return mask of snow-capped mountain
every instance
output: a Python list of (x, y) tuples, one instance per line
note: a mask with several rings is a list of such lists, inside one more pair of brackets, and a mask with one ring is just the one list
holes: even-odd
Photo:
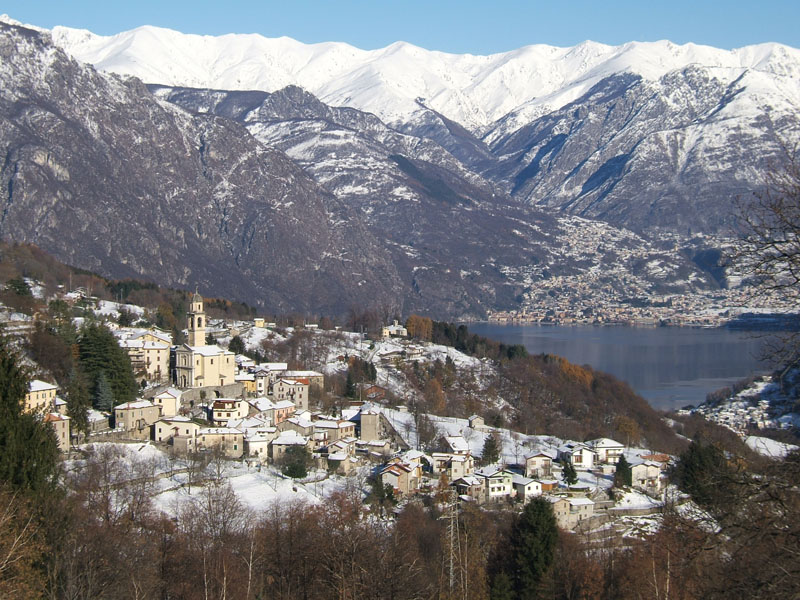
[(607, 76), (629, 72), (651, 82), (691, 64), (710, 70), (724, 84), (730, 84), (749, 70), (766, 74), (787, 96), (796, 99), (800, 93), (800, 51), (778, 44), (765, 44), (728, 51), (694, 44), (676, 45), (667, 41), (610, 46), (588, 41), (570, 48), (541, 45), (527, 46), (514, 51), (485, 56), (461, 55), (430, 51), (401, 41), (377, 50), (361, 50), (344, 43), (304, 44), (289, 38), (267, 38), (257, 35), (198, 36), (155, 27), (146, 26), (112, 36), (97, 36), (88, 31), (57, 27), (53, 31), (54, 41), (73, 56), (106, 71), (135, 76), (148, 83), (216, 89), (276, 91), (290, 85), (298, 85), (331, 106), (351, 106), (377, 115), (389, 125), (406, 124), (423, 111), (421, 104), (475, 132), (490, 128), (493, 123), (512, 113), (520, 125), (573, 102)]
[[(782, 143), (793, 141), (800, 131), (800, 51), (772, 42), (729, 51), (691, 44), (676, 45), (666, 41), (610, 46), (587, 42), (568, 49), (539, 45), (488, 56), (458, 55), (429, 51), (401, 42), (369, 52), (342, 43), (304, 44), (288, 38), (269, 39), (257, 35), (195, 36), (149, 26), (107, 37), (57, 26), (52, 33), (54, 41), (72, 55), (105, 71), (137, 77), (150, 84), (235, 91), (256, 90), (271, 92), (298, 85), (330, 107), (350, 107), (375, 115), (388, 127), (413, 137), (431, 140), (466, 168), (517, 200), (565, 213), (602, 220), (639, 231), (666, 229), (679, 233), (727, 230), (733, 224), (733, 199), (747, 196), (761, 186), (766, 165), (779, 163)], [(281, 146), (280, 131), (272, 130), (268, 142)], [(316, 142), (309, 137), (306, 149)]]
[[(0, 150), (6, 158), (0, 169), (0, 233), (6, 240), (35, 242), (66, 262), (116, 277), (134, 276), (173, 286), (200, 287), (208, 294), (233, 297), (267, 309), (341, 314), (353, 306), (383, 307), (404, 315), (416, 310), (451, 318), (484, 316), (487, 309), (515, 308), (542, 278), (603, 270), (603, 286), (629, 294), (714, 287), (714, 283), (675, 248), (662, 249), (630, 232), (583, 219), (554, 217), (513, 199), (431, 139), (397, 132), (372, 115), (352, 108), (333, 108), (295, 86), (274, 93), (148, 88), (137, 79), (102, 73), (73, 59), (52, 44), (49, 33), (0, 23)], [(470, 140), (476, 157), (483, 152), (481, 143), (451, 124), (454, 139)], [(657, 273), (640, 265), (660, 264)]]

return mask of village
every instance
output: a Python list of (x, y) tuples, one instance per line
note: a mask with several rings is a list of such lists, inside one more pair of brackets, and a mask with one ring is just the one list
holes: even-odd
[[(386, 386), (367, 382), (333, 414), (326, 414), (313, 400), (325, 386), (325, 372), (290, 369), (288, 363), (260, 362), (206, 341), (239, 336), (252, 341), (270, 335), (276, 324), (257, 318), (250, 322), (208, 321), (202, 297), (195, 292), (187, 312), (186, 343), (174, 345), (169, 333), (155, 328), (122, 327), (108, 321), (119, 346), (126, 351), (142, 385), (139, 397), (106, 411), (88, 410), (88, 436), (73, 430), (57, 385), (34, 378), (25, 399), (25, 410), (40, 413), (55, 432), (66, 461), (79, 460), (84, 449), (106, 444), (125, 444), (163, 453), (174, 461), (225, 461), (233, 478), (242, 471), (261, 474), (277, 493), (278, 478), (299, 495), (312, 485), (307, 500), (325, 501), (318, 488), (355, 479), (365, 495), (378, 481), (381, 492), (397, 503), (434, 494), (489, 507), (521, 505), (540, 495), (552, 502), (557, 522), (562, 529), (589, 531), (625, 516), (659, 513), (667, 499), (665, 474), (672, 457), (603, 438), (584, 441), (563, 440), (550, 436), (531, 436), (487, 425), (478, 414), (468, 419), (423, 415), (435, 429), (434, 440), (422, 444), (417, 429), (420, 417), (403, 404), (390, 406), (384, 401), (392, 384), (391, 370), (401, 361), (427, 361), (442, 353), (470, 365), (470, 360), (453, 349), (409, 339), (407, 329), (396, 322), (383, 327), (379, 341), (365, 344), (360, 333), (341, 332), (350, 345), (348, 352), (379, 367)], [(621, 456), (629, 472), (628, 486), (615, 474)], [(302, 466), (292, 480), (286, 466), (299, 462)], [(253, 503), (260, 504), (267, 497), (257, 494)], [(102, 302), (107, 314), (114, 303)], [(336, 357), (340, 369), (345, 356)], [(287, 499), (279, 494), (272, 499)]]

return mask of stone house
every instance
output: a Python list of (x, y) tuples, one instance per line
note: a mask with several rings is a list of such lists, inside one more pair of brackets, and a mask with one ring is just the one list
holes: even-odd
[(638, 464), (631, 465), (632, 487), (654, 494), (660, 492), (662, 488), (661, 481), (661, 472), (660, 463), (653, 461), (645, 461)]
[(229, 458), (241, 458), (244, 453), (244, 436), (243, 432), (234, 428), (222, 427), (199, 428), (191, 439), (194, 443), (189, 445), (189, 449), (200, 450), (210, 450), (219, 449), (223, 455)]
[(452, 481), (451, 486), (455, 488), (459, 496), (470, 499), (478, 503), (482, 503), (485, 497), (484, 486), (484, 480), (473, 475), (468, 475)]
[(446, 474), (449, 480), (454, 480), (470, 474), (474, 471), (474, 459), (470, 453), (460, 454), (445, 452), (434, 452), (431, 454), (432, 462), (432, 473), (435, 475)]
[(396, 493), (404, 495), (416, 492), (419, 488), (422, 475), (422, 469), (420, 464), (413, 461), (405, 462), (398, 458), (395, 458), (387, 464), (381, 472), (381, 480), (384, 485), (388, 484), (392, 486)]
[(299, 446), (308, 449), (308, 439), (293, 430), (289, 429), (281, 432), (270, 444), (269, 451), (269, 457), (272, 462), (280, 462), (283, 458), (290, 447)]
[(381, 339), (388, 339), (392, 337), (407, 337), (408, 333), (407, 329), (399, 324), (397, 320), (393, 320), (393, 324), (389, 325), (383, 326), (381, 330)]
[(150, 438), (151, 430), (151, 426), (161, 418), (161, 407), (153, 404), (152, 402), (145, 400), (139, 400), (118, 405), (114, 408), (115, 424), (116, 430), (126, 431), (126, 436), (132, 439), (146, 440)]
[(561, 528), (567, 530), (573, 530), (579, 523), (592, 517), (594, 513), (594, 502), (587, 498), (569, 498), (561, 496), (549, 496), (548, 499), (552, 504), (554, 514), (556, 518), (557, 525)]
[(308, 410), (310, 384), (308, 379), (300, 378), (280, 378), (273, 386), (273, 391), (272, 395), (275, 401), (288, 400), (292, 402), (298, 410)]

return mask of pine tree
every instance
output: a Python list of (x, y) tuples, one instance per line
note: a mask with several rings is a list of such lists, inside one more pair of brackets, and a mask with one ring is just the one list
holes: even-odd
[(237, 336), (233, 336), (228, 346), (228, 350), (236, 354), (246, 354), (246, 348), (244, 342), (240, 336), (236, 335)]
[(499, 461), (500, 457), (500, 449), (497, 437), (493, 434), (489, 434), (484, 441), (481, 458), (481, 463), (484, 465), (493, 464)]
[(578, 481), (577, 473), (574, 466), (571, 461), (565, 460), (562, 466), (562, 477), (569, 487), (573, 485)]
[(66, 391), (67, 412), (71, 419), (71, 427), (75, 432), (79, 432), (88, 435), (88, 410), (91, 406), (91, 404), (87, 382), (83, 374), (73, 368)]
[(490, 600), (514, 600), (515, 596), (511, 579), (505, 571), (501, 571), (495, 575), (492, 581), (490, 593)]
[(631, 467), (624, 455), (620, 455), (619, 459), (616, 465), (616, 469), (614, 479), (614, 485), (617, 487), (628, 486), (632, 486), (632, 472)]
[(113, 394), (104, 371), (99, 373), (95, 388), (95, 392), (93, 400), (94, 407), (98, 410), (108, 412), (112, 411), (115, 405)]
[(131, 401), (135, 399), (138, 388), (127, 353), (120, 347), (112, 333), (105, 326), (94, 324), (89, 324), (82, 329), (78, 344), (78, 354), (80, 367), (90, 384), (90, 394), (96, 403), (98, 396), (97, 386), (100, 380), (100, 373), (104, 373), (113, 395), (112, 406)]
[(55, 487), (58, 468), (59, 451), (53, 430), (42, 421), (40, 417), (23, 411), (24, 397), (28, 388), (28, 374), (20, 364), (17, 355), (9, 348), (6, 340), (0, 337), (0, 480), (8, 483), (15, 488), (37, 492), (45, 492)]
[(552, 566), (558, 535), (556, 520), (550, 502), (539, 496), (526, 505), (511, 534), (510, 547), (515, 567), (513, 577), (514, 590), (517, 598), (531, 599), (539, 596), (539, 587), (544, 577)]

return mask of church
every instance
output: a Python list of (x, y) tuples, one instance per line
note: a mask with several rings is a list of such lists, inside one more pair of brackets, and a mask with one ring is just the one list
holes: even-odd
[(194, 293), (187, 316), (188, 342), (174, 347), (174, 360), (173, 383), (180, 388), (193, 388), (225, 385), (234, 383), (236, 366), (234, 353), (223, 349), (216, 345), (206, 345), (206, 321), (203, 299), (198, 293)]

